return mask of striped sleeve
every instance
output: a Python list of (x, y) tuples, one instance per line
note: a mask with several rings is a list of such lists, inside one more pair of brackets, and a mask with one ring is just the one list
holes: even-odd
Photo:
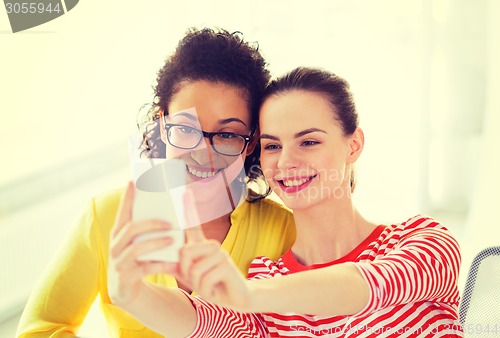
[(267, 330), (263, 321), (259, 314), (247, 313), (242, 313), (210, 303), (198, 297), (191, 296), (185, 292), (184, 293), (191, 302), (197, 313), (197, 323), (195, 328), (188, 338), (225, 338), (229, 337), (240, 338), (259, 338), (268, 337)]
[(369, 285), (371, 297), (367, 305), (357, 316), (364, 315), (390, 306), (422, 301), (436, 301), (450, 303), (458, 303), (457, 284), (460, 262), (461, 258), (458, 243), (448, 232), (432, 219), (420, 217), (416, 219), (413, 224), (406, 225), (406, 233), (402, 235), (397, 245), (383, 257), (370, 262), (360, 262), (354, 263)]

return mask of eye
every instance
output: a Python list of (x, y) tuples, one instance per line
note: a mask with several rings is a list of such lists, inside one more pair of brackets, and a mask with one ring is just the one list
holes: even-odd
[(178, 126), (178, 130), (183, 133), (186, 134), (198, 133), (196, 132), (198, 131), (194, 128), (187, 126)]
[(223, 139), (230, 139), (237, 138), (238, 136), (237, 134), (233, 133), (225, 132), (221, 132), (223, 133), (219, 133), (218, 136), (219, 137)]
[(264, 151), (265, 150), (277, 150), (281, 148), (280, 145), (276, 144), (270, 143), (263, 146)]
[(304, 146), (313, 146), (320, 143), (320, 142), (312, 140), (305, 140), (307, 141), (303, 141), (301, 145)]

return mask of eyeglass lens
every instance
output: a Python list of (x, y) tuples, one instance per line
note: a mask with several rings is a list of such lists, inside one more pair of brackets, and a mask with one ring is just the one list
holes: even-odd
[[(185, 149), (191, 149), (196, 147), (203, 140), (203, 132), (197, 129), (191, 127), (178, 125), (169, 125), (167, 134), (169, 143), (174, 146)], [(243, 151), (246, 144), (245, 138), (239, 135), (232, 133), (222, 133), (218, 134), (212, 135), (211, 140), (213, 148), (219, 153), (226, 155), (239, 155)]]

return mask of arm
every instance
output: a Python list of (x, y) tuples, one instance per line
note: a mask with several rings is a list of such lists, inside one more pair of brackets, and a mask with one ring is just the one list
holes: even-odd
[(368, 303), (370, 292), (368, 285), (353, 263), (344, 263), (329, 267), (301, 272), (281, 277), (256, 280), (248, 280), (247, 284), (251, 294), (248, 308), (243, 311), (283, 313), (288, 312), (329, 316), (344, 315), (350, 315), (360, 312)]
[(170, 338), (177, 337), (183, 338), (189, 335), (193, 330), (197, 322), (196, 312), (192, 304), (186, 296), (178, 289), (166, 288), (148, 283), (141, 283), (136, 298), (125, 305), (116, 304), (124, 309), (146, 326), (159, 333)]
[(158, 220), (132, 221), (132, 208), (134, 196), (134, 187), (130, 183), (121, 201), (115, 224), (111, 233), (108, 272), (108, 294), (114, 304), (124, 309), (144, 324), (161, 334), (171, 337), (185, 337), (192, 331), (196, 324), (196, 312), (193, 306), (186, 296), (178, 289), (168, 289), (153, 285), (143, 280), (144, 276), (160, 273), (176, 273), (176, 264), (164, 262), (138, 261), (137, 257), (170, 244), (173, 240), (167, 237), (150, 239), (143, 241), (133, 241), (138, 235), (170, 229), (170, 224)]
[[(447, 231), (436, 227), (415, 230), (402, 237), (398, 245), (381, 259), (371, 262), (356, 263), (358, 268), (370, 285), (372, 297), (365, 310), (369, 312), (394, 305), (423, 301), (444, 302), (457, 305), (459, 297), (457, 283), (461, 258), (459, 244)], [(432, 220), (427, 219), (424, 221), (436, 225), (438, 224)]]
[[(266, 280), (253, 280), (248, 282), (254, 304), (251, 311), (311, 313), (319, 315), (346, 315), (368, 313), (391, 306), (427, 300), (454, 303), (458, 302), (457, 284), (460, 261), (460, 251), (457, 241), (445, 230), (435, 227), (417, 229), (402, 237), (396, 247), (383, 257), (374, 261), (339, 264), (324, 268)], [(426, 220), (431, 225), (438, 225), (433, 220)]]
[(442, 229), (420, 229), (403, 238), (397, 247), (382, 258), (372, 262), (346, 263), (271, 279), (244, 281), (222, 252), (211, 249), (203, 248), (214, 244), (192, 246), (185, 251), (193, 263), (186, 264), (185, 275), (190, 276), (195, 289), (208, 300), (245, 312), (291, 312), (333, 316), (367, 313), (393, 305), (425, 300), (452, 299), (455, 295), (460, 256), (457, 242)]
[(129, 304), (127, 308), (133, 316), (142, 318), (142, 322), (147, 326), (160, 333), (169, 337), (188, 337), (192, 338), (205, 337), (216, 338), (239, 337), (267, 337), (267, 331), (262, 319), (259, 315), (242, 313), (210, 303), (198, 297), (194, 297), (177, 289), (168, 289), (154, 285), (148, 285), (133, 304)]
[(98, 292), (99, 259), (98, 250), (93, 227), (94, 221), (93, 203), (91, 204), (71, 232), (38, 282), (31, 294), (20, 320), (17, 331), (17, 337), (37, 337), (41, 336), (62, 337), (75, 337), (77, 329), (82, 323)]
[(245, 280), (224, 251), (219, 248), (216, 242), (207, 240), (189, 244), (182, 249), (181, 264), (184, 278), (189, 280), (196, 291), (205, 299), (214, 303), (243, 312), (268, 312), (281, 313), (285, 312), (306, 313), (321, 315), (343, 315), (357, 313), (365, 307), (369, 298), (369, 289), (367, 283), (357, 268), (351, 263), (345, 263), (321, 269), (302, 272), (282, 277), (254, 280)]

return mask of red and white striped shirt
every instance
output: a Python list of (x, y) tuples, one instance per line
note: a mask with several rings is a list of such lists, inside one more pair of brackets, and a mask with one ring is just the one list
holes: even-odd
[(430, 218), (419, 215), (399, 224), (388, 226), (380, 226), (364, 241), (346, 256), (332, 262), (310, 266), (304, 266), (297, 262), (289, 251), (275, 263), (264, 256), (254, 259), (249, 270), (249, 279), (271, 278), (352, 261), (370, 286), (370, 298), (366, 307), (356, 315), (331, 317), (288, 313), (244, 314), (209, 303), (197, 297), (189, 297), (197, 310), (198, 320), (197, 326), (190, 337), (232, 338), (261, 337), (411, 337), (459, 337), (463, 336), (457, 313), (459, 294), (457, 283), (460, 263), (460, 255), (458, 243), (441, 224)]

